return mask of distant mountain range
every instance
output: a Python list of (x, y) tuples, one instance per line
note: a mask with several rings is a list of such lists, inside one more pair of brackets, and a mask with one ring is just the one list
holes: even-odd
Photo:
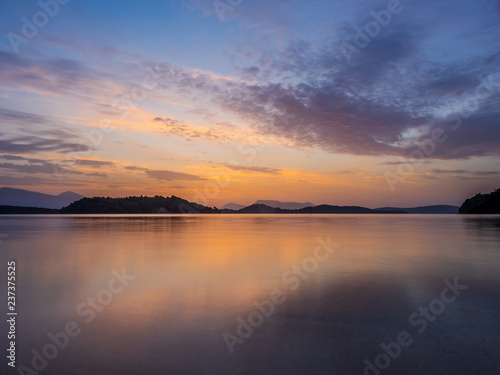
[(407, 212), (396, 210), (392, 211), (386, 210), (387, 211), (375, 210), (358, 206), (346, 206), (322, 205), (306, 207), (299, 209), (285, 209), (273, 207), (262, 204), (254, 204), (238, 210), (223, 209), (222, 213), (253, 214), (370, 214), (383, 213), (404, 214)]
[(442, 205), (426, 206), (409, 208), (387, 207), (374, 209), (358, 206), (343, 206), (329, 205), (325, 204), (316, 206), (308, 206), (298, 209), (284, 209), (263, 204), (255, 204), (236, 210), (226, 209), (222, 209), (222, 213), (241, 213), (245, 214), (266, 213), (287, 213), (310, 214), (382, 214), (386, 213), (397, 214), (458, 214), (458, 206)]
[(253, 204), (261, 204), (276, 208), (285, 209), (296, 210), (301, 209), (307, 207), (314, 207), (315, 205), (309, 202), (302, 203), (292, 202), (284, 202), (273, 200), (258, 200)]
[[(300, 209), (306, 207), (311, 207), (316, 206), (309, 202), (302, 203), (294, 202), (283, 202), (275, 200), (257, 200), (253, 205), (265, 205), (273, 208), (288, 209), (294, 210), (295, 209)], [(246, 207), (246, 206), (240, 204), (234, 203), (228, 203), (222, 207), (222, 209), (239, 210)]]
[(68, 205), (84, 197), (82, 195), (69, 191), (56, 195), (51, 195), (27, 190), (4, 187), (0, 189), (0, 205), (27, 207), (47, 208), (52, 209), (59, 209)]
[(458, 214), (459, 207), (450, 205), (433, 205), (429, 206), (425, 206), (409, 208), (387, 207), (378, 208), (375, 210), (384, 211), (391, 211), (398, 210), (406, 212), (410, 214)]
[[(341, 206), (324, 204), (316, 206), (309, 202), (302, 203), (294, 202), (284, 202), (273, 200), (258, 200), (250, 206), (245, 206), (235, 203), (228, 203), (220, 210), (214, 207), (206, 207), (174, 196), (166, 198), (160, 196), (150, 197), (106, 198), (86, 198), (81, 195), (69, 191), (58, 195), (50, 195), (21, 189), (5, 188), (0, 188), (0, 214), (58, 213), (181, 213), (185, 212), (196, 213), (216, 213), (261, 214), (278, 214), (282, 213), (299, 214), (378, 214), (382, 213), (403, 214), (458, 214), (459, 206), (439, 205), (406, 208), (392, 207), (385, 207), (374, 209), (357, 206)], [(482, 202), (486, 199), (486, 195), (479, 195), (471, 199)], [(500, 194), (497, 190), (496, 194)]]
[(240, 210), (239, 209), (246, 207), (245, 206), (240, 204), (234, 203), (229, 203), (225, 205), (220, 209)]

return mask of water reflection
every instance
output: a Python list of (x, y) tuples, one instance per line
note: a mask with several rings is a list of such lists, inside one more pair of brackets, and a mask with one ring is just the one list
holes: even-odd
[[(470, 288), (423, 334), (383, 373), (428, 374), (447, 372), (463, 373), (473, 365), (488, 374), (498, 362), (499, 314), (499, 218), (443, 215), (245, 215), (139, 216), (0, 217), (0, 232), (10, 234), (2, 243), (2, 259), (17, 259), (19, 292), (19, 363), (30, 364), (32, 348), (41, 348), (47, 341), (47, 332), (60, 331), (67, 321), (74, 320), (82, 329), (81, 335), (72, 340), (71, 345), (48, 365), (46, 373), (88, 374), (197, 373), (218, 374), (297, 373), (328, 374), (363, 373), (363, 359), (375, 357), (380, 351), (380, 342), (393, 340), (402, 329), (408, 328), (408, 316), (440, 295), (444, 279), (458, 278)], [(231, 356), (222, 338), (224, 332), (235, 332), (238, 316), (245, 318), (255, 309), (254, 300), (263, 301), (277, 287), (284, 292), (286, 300)], [(75, 309), (107, 286), (114, 270), (124, 270), (136, 278), (87, 324)], [(318, 239), (328, 237), (341, 246), (293, 291), (282, 279), (284, 273), (313, 255)], [(466, 356), (473, 347), (475, 357)]]

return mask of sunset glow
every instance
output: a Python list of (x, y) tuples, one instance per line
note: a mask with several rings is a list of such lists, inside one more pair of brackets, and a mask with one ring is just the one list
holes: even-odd
[[(72, 1), (44, 11), (35, 1), (4, 1), (0, 18), (0, 104), (2, 185), (52, 194), (70, 190), (86, 196), (173, 195), (218, 208), (229, 202), (250, 204), (258, 199), (368, 206), (413, 206), (429, 204), (458, 204), (479, 191), (488, 192), (500, 185), (500, 114), (499, 6), (494, 0), (458, 6), (452, 1), (388, 1), (290, 2), (244, 1), (218, 9), (211, 0), (129, 2)], [(36, 15), (43, 11), (51, 15), (44, 27), (36, 27)]]

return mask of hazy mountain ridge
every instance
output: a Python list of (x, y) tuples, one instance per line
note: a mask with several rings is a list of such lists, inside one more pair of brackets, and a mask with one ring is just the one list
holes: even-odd
[(236, 203), (230, 202), (232, 203), (228, 203), (221, 207), (222, 211), (223, 209), (238, 210), (245, 207), (245, 205), (243, 205)]
[(222, 210), (222, 213), (252, 214), (384, 214), (388, 213), (405, 214), (406, 212), (397, 210), (393, 211), (380, 211), (358, 206), (337, 206), (324, 204), (312, 207), (306, 207), (296, 210), (276, 208), (277, 207), (272, 207), (262, 204), (254, 204), (238, 210), (230, 210), (226, 209)]
[(300, 210), (299, 209), (299, 213), (313, 214), (316, 213), (337, 213), (342, 214), (347, 213), (359, 214), (386, 213), (400, 213), (402, 214), (406, 212), (396, 210), (392, 211), (381, 211), (364, 207), (358, 206), (341, 206), (324, 204), (313, 207), (307, 207)]
[(258, 200), (253, 204), (260, 204), (275, 208), (286, 209), (294, 210), (299, 209), (301, 209), (307, 207), (314, 207), (315, 205), (309, 202), (302, 203), (294, 202), (285, 202), (274, 200)]
[(408, 208), (392, 207), (386, 207), (378, 208), (375, 210), (386, 211), (392, 211), (397, 210), (404, 211), (410, 214), (458, 214), (459, 207), (451, 205), (431, 205), (429, 206), (421, 206)]
[(0, 205), (38, 208), (59, 209), (85, 197), (81, 195), (70, 191), (67, 191), (58, 195), (53, 195), (20, 189), (6, 187), (2, 187), (0, 190)]
[[(149, 197), (106, 198), (102, 197), (86, 198), (81, 195), (69, 191), (56, 195), (52, 195), (19, 189), (5, 187), (0, 189), (0, 214), (58, 213), (197, 213), (227, 213), (270, 214), (275, 213), (318, 214), (355, 214), (388, 213), (433, 214), (456, 214), (459, 210), (459, 206), (445, 205), (433, 205), (407, 208), (391, 207), (383, 207), (374, 209), (358, 206), (342, 206), (323, 204), (316, 206), (309, 202), (302, 203), (294, 202), (284, 202), (273, 200), (257, 200), (253, 205), (245, 206), (235, 203), (228, 203), (220, 209), (213, 207), (208, 207), (173, 196), (165, 198), (161, 196)], [(465, 202), (472, 200), (477, 203), (488, 202), (491, 194), (500, 194), (500, 189), (490, 194), (479, 194)]]
[[(313, 203), (309, 202), (302, 203), (298, 202), (284, 202), (276, 200), (258, 200), (253, 203), (253, 205), (265, 205), (269, 207), (275, 208), (286, 209), (299, 209), (307, 207), (312, 207), (316, 206)], [(226, 209), (233, 210), (239, 210), (250, 206), (246, 206), (241, 204), (231, 202), (221, 207), (222, 211)]]

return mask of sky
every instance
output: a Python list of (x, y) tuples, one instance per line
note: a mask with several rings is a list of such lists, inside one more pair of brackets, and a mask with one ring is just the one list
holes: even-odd
[(173, 195), (217, 208), (230, 202), (248, 205), (259, 199), (374, 207), (459, 204), (478, 192), (489, 192), (500, 187), (500, 0), (406, 0), (272, 1), (264, 0), (100, 1), (88, 0), (2, 0), (0, 8), (0, 185), (54, 194), (69, 190), (86, 196)]

